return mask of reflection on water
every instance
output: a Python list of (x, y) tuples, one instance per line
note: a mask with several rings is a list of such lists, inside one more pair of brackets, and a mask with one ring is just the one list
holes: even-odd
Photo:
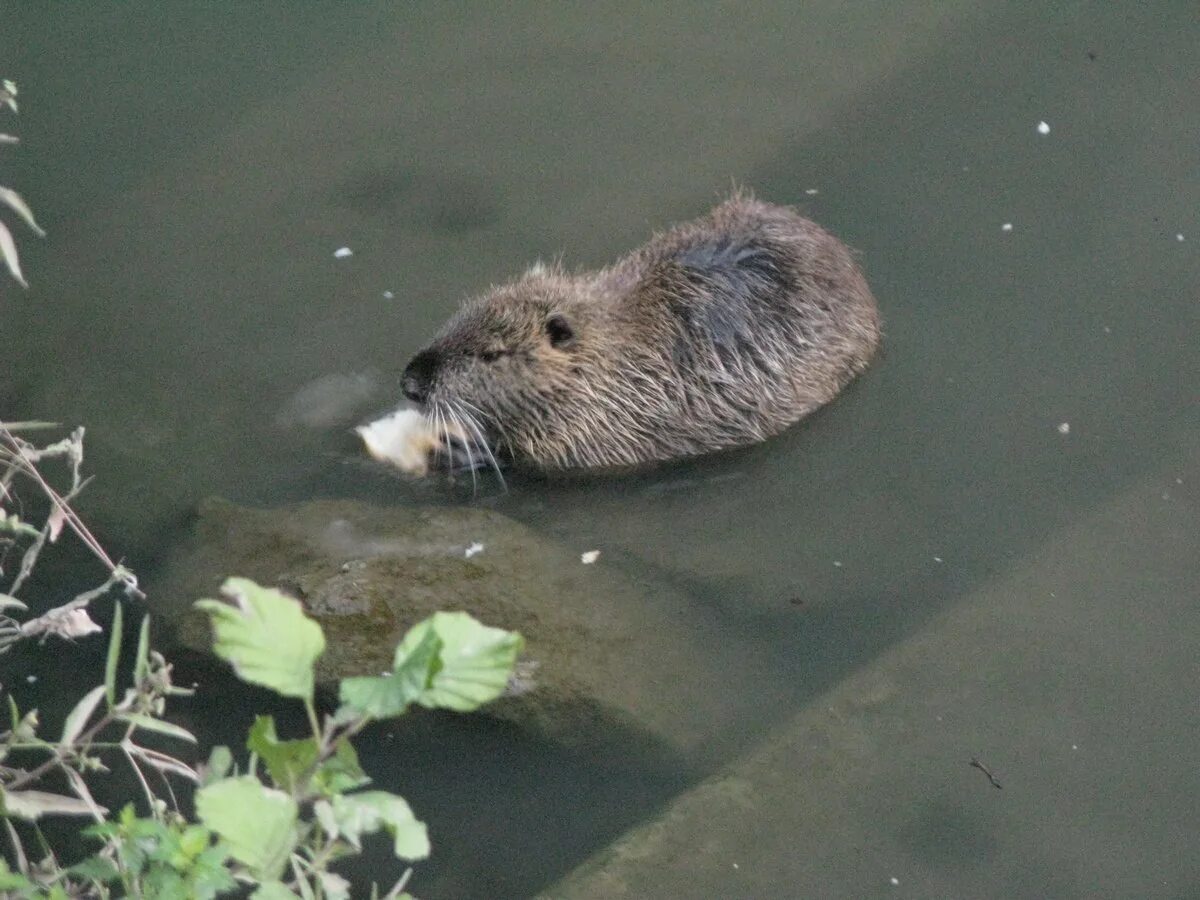
[[(111, 545), (151, 570), (188, 510), (208, 493), (264, 505), (319, 496), (357, 496), (388, 504), (485, 503), (691, 600), (693, 629), (677, 639), (736, 648), (737, 663), (706, 711), (725, 736), (691, 759), (660, 759), (652, 749), (569, 754), (480, 722), (421, 721), (390, 739), (430, 761), (400, 784), (441, 834), (424, 896), (528, 896), (661, 807), (686, 785), (725, 766), (912, 636), (941, 634), (947, 609), (999, 604), (1008, 623), (1026, 621), (1041, 585), (1002, 590), (1054, 536), (1106, 510), (1135, 485), (1159, 484), (1176, 518), (1117, 519), (1107, 527), (1171, 537), (1194, 529), (1200, 275), (1194, 51), (1200, 24), (1187, 3), (1150, 10), (1094, 6), (1060, 12), (966, 3), (912, 4), (893, 12), (835, 4), (770, 4), (684, 17), (631, 5), (549, 12), (532, 4), (468, 10), (400, 6), (17, 8), (7, 11), (2, 58), (22, 87), (21, 147), (4, 176), (32, 201), (51, 238), (22, 248), (33, 289), (0, 293), (5, 353), (0, 414), (87, 423), (93, 472), (88, 509)], [(520, 478), (508, 492), (397, 479), (362, 461), (348, 426), (395, 399), (398, 370), (463, 296), (560, 252), (568, 265), (598, 265), (642, 241), (650, 229), (699, 213), (734, 182), (803, 207), (861, 251), (887, 325), (884, 357), (833, 406), (765, 446), (617, 478)], [(1063, 699), (1062, 715), (1114, 742), (1090, 771), (1116, 802), (1136, 805), (1159, 778), (1176, 786), (1128, 827), (1124, 865), (1106, 864), (1115, 884), (1181, 897), (1197, 884), (1185, 837), (1196, 832), (1195, 770), (1160, 754), (1152, 773), (1123, 751), (1121, 696), (1087, 660), (1120, 660), (1121, 632), (1101, 626), (1129, 608), (1172, 611), (1156, 669), (1164, 702), (1195, 686), (1194, 654), (1169, 637), (1197, 632), (1197, 611), (1174, 601), (1195, 587), (1198, 564), (1185, 554), (1172, 572), (1123, 570), (1110, 589), (1101, 581), (1072, 630), (1046, 638), (995, 688), (1037, 700), (1053, 690), (1065, 640), (1094, 649), (1071, 657), (1092, 692)], [(996, 846), (1020, 856), (1025, 826), (1087, 819), (1088, 796), (1064, 796), (978, 834), (961, 809), (901, 776), (919, 764), (903, 744), (871, 758), (898, 788), (888, 803), (915, 811), (899, 828), (872, 810), (855, 784), (814, 783), (811, 791), (850, 816), (858, 837), (938, 874), (940, 888), (959, 897), (1040, 893), (997, 858)], [(1016, 704), (988, 740), (994, 758), (1037, 759), (1040, 736)], [(1039, 856), (1058, 897), (1105, 893), (1064, 861)], [(765, 856), (753, 861), (760, 896), (788, 896), (797, 875)], [(848, 835), (834, 828), (795, 852), (856, 860)], [(876, 876), (846, 863), (827, 884), (832, 894), (861, 896)], [(970, 644), (944, 640), (921, 672), (960, 671)], [(1141, 725), (1184, 748), (1197, 740), (1195, 717)], [(1075, 832), (1062, 860), (1107, 855), (1093, 832)], [(985, 699), (962, 714), (960, 738), (992, 715)], [(229, 720), (232, 702), (223, 696), (193, 712)], [(1075, 760), (1037, 763), (1066, 778)], [(370, 755), (388, 773), (388, 737)]]

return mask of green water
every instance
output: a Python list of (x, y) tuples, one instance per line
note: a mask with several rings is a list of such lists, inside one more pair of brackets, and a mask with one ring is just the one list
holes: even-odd
[[(425, 897), (531, 897), (707, 776), (736, 765), (791, 722), (808, 722), (849, 677), (902, 666), (894, 717), (905, 716), (906, 738), (864, 717), (859, 755), (820, 772), (802, 743), (792, 761), (808, 792), (765, 804), (734, 881), (695, 882), (696, 865), (657, 865), (642, 896), (1195, 896), (1200, 892), (1198, 714), (1200, 347), (1200, 12), (1193, 3), (1044, 5), (927, 2), (881, 8), (850, 4), (662, 5), (12, 5), (3, 12), (0, 63), (21, 86), (20, 148), (5, 150), (3, 181), (23, 191), (51, 236), (20, 239), (31, 291), (0, 285), (0, 415), (86, 423), (94, 483), (83, 506), (114, 554), (151, 573), (198, 499), (214, 493), (258, 505), (332, 494), (398, 504), (484, 502), (635, 575), (679, 586), (694, 605), (695, 632), (678, 638), (737, 647), (738, 666), (679, 675), (711, 684), (709, 716), (723, 737), (689, 759), (615, 745), (568, 753), (480, 721), (427, 720), (380, 734), (367, 755), (378, 778), (405, 792), (435, 828), (435, 860), (417, 873)], [(640, 242), (650, 230), (701, 212), (735, 182), (806, 210), (859, 250), (886, 319), (886, 349), (880, 361), (834, 405), (766, 446), (631, 477), (514, 482), (508, 494), (399, 482), (361, 464), (342, 423), (310, 428), (280, 420), (298, 390), (328, 374), (361, 375), (377, 387), (355, 413), (387, 406), (400, 368), (462, 297), (543, 257), (596, 266)], [(261, 700), (217, 680), (187, 714), (231, 733)], [(982, 795), (964, 761), (979, 753), (1006, 775), (1004, 791)], [(996, 656), (974, 668), (984, 640), (955, 630), (973, 612), (989, 615)], [(645, 652), (660, 652), (673, 636), (650, 635)]]

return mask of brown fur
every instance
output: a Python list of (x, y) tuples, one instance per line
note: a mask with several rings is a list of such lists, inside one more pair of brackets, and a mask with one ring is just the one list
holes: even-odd
[(832, 399), (870, 361), (881, 339), (877, 305), (849, 249), (829, 233), (792, 210), (738, 194), (699, 219), (662, 233), (606, 270), (576, 274), (538, 268), (467, 303), (405, 371), (405, 391), (435, 423), (458, 423), (475, 438), (480, 455), (496, 450), (545, 468), (612, 466), (676, 458), (754, 443), (775, 434)]

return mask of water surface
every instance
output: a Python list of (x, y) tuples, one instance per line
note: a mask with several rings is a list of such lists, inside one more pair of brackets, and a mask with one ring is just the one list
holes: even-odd
[[(150, 572), (208, 493), (264, 506), (316, 496), (354, 496), (390, 504), (482, 502), (689, 599), (695, 629), (676, 638), (736, 649), (739, 665), (679, 676), (714, 681), (709, 713), (724, 737), (688, 759), (604, 745), (572, 754), (480, 720), (425, 719), (383, 732), (367, 755), (380, 779), (404, 791), (435, 828), (436, 858), (418, 874), (423, 897), (530, 896), (668, 804), (681, 791), (746, 756), (846, 682), (919, 639), (938, 649), (915, 659), (914, 691), (970, 671), (976, 644), (954, 639), (952, 610), (995, 609), (1020, 666), (1003, 669), (936, 740), (952, 766), (980, 751), (1021, 778), (964, 818), (957, 784), (934, 799), (922, 743), (864, 743), (887, 791), (831, 777), (811, 789), (843, 823), (794, 851), (839, 865), (798, 872), (764, 849), (746, 896), (860, 895), (910, 890), (914, 896), (1189, 896), (1197, 890), (1196, 674), (1196, 441), (1200, 434), (1200, 186), (1198, 18), (1194, 5), (918, 3), (887, 11), (834, 3), (733, 8), (355, 5), (20, 7), (7, 11), (0, 58), (22, 88), (21, 149), (5, 154), (5, 179), (31, 200), (51, 237), (21, 242), (31, 291), (0, 288), (0, 414), (86, 423), (94, 483), (84, 506), (114, 552)], [(879, 362), (833, 406), (765, 446), (625, 477), (515, 480), (508, 493), (398, 480), (363, 464), (337, 415), (310, 428), (284, 415), (297, 392), (330, 375), (373, 386), (349, 418), (389, 404), (400, 368), (464, 295), (560, 253), (568, 265), (601, 265), (660, 227), (703, 211), (735, 183), (806, 210), (859, 250), (886, 319), (886, 348)], [(1048, 547), (1061, 547), (1063, 579), (1103, 569), (1122, 533), (1180, 553), (1130, 558), (1049, 616), (1071, 627), (1046, 630), (1044, 605), (1065, 586), (1022, 582)], [(188, 711), (231, 733), (263, 701), (223, 684)], [(1106, 746), (1088, 759), (1060, 751), (1072, 738), (1045, 728), (1047, 708)], [(692, 884), (667, 872), (655, 895), (691, 896)], [(1086, 785), (1042, 804), (1028, 784)], [(898, 888), (863, 843), (907, 869)], [(776, 834), (803, 810), (788, 798)], [(901, 694), (914, 717), (924, 694)], [(675, 636), (647, 635), (649, 653)], [(981, 815), (995, 840), (977, 841)]]

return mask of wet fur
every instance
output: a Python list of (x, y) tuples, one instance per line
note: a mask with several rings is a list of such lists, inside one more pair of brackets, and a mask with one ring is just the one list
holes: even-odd
[[(699, 219), (662, 233), (606, 270), (576, 274), (538, 266), (513, 283), (494, 288), (466, 304), (425, 351), (423, 408), (432, 420), (454, 421), (479, 438), (477, 452), (491, 456), (492, 448), (544, 468), (616, 466), (676, 458), (754, 443), (777, 433), (832, 399), (872, 359), (881, 338), (877, 306), (851, 252), (840, 241), (795, 211), (739, 194)], [(572, 338), (556, 346), (550, 319), (568, 323)]]

